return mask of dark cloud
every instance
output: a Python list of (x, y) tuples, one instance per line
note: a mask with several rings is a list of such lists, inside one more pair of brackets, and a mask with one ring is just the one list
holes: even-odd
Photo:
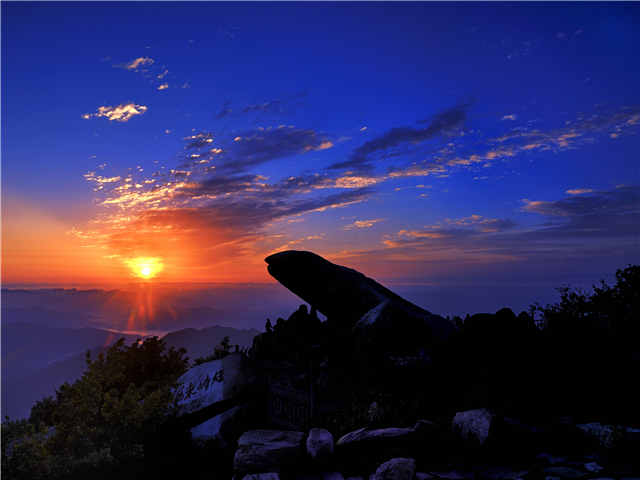
[(528, 201), (522, 210), (543, 215), (550, 220), (537, 225), (522, 226), (512, 219), (489, 219), (475, 215), (463, 219), (449, 220), (443, 225), (438, 225), (415, 231), (403, 230), (385, 240), (387, 247), (398, 255), (404, 255), (408, 258), (432, 255), (458, 257), (462, 251), (469, 261), (512, 261), (524, 260), (540, 262), (564, 261), (568, 258), (602, 258), (613, 255), (619, 255), (623, 258), (637, 257), (637, 244), (629, 243), (628, 238), (640, 238), (640, 186), (621, 186), (609, 191), (602, 191), (563, 199), (552, 202)]
[(284, 93), (272, 99), (263, 101), (256, 101), (249, 105), (245, 106), (241, 109), (237, 111), (231, 108), (232, 101), (225, 101), (221, 110), (216, 117), (219, 120), (228, 117), (238, 118), (238, 116), (256, 114), (274, 117), (276, 118), (283, 115), (289, 115), (296, 109), (305, 103), (301, 100), (307, 96), (306, 90), (298, 93)]
[(508, 142), (523, 143), (522, 148), (529, 150), (533, 148), (567, 148), (574, 145), (578, 142), (590, 139), (597, 134), (607, 134), (611, 136), (617, 136), (621, 134), (637, 133), (640, 113), (640, 109), (636, 107), (624, 107), (610, 110), (600, 114), (587, 115), (583, 113), (578, 114), (576, 120), (567, 122), (564, 127), (552, 129), (547, 131), (535, 130), (530, 130), (520, 127), (514, 129), (493, 139), (494, 142)]
[(266, 128), (261, 127), (245, 130), (239, 130), (217, 136), (217, 141), (213, 142), (214, 134), (205, 132), (186, 138), (187, 143), (180, 168), (195, 168), (199, 165), (215, 166), (216, 170), (227, 175), (231, 175), (243, 172), (256, 165), (267, 162), (305, 153), (329, 148), (333, 145), (329, 139), (323, 135), (309, 129), (297, 129), (291, 126), (282, 126), (275, 128), (270, 127)]
[(423, 128), (407, 126), (392, 128), (387, 132), (367, 142), (355, 149), (349, 159), (333, 164), (326, 168), (333, 170), (350, 168), (370, 170), (372, 158), (386, 154), (398, 155), (404, 152), (391, 150), (422, 143), (437, 137), (448, 137), (458, 132), (464, 125), (467, 119), (467, 112), (475, 102), (475, 98), (461, 102), (454, 107), (437, 112), (430, 119), (419, 121), (418, 124), (429, 124)]
[(214, 138), (214, 134), (209, 132), (203, 132), (183, 139), (188, 143), (183, 147), (187, 150), (196, 149), (201, 149), (210, 146)]
[(520, 210), (540, 214), (556, 220), (545, 225), (547, 227), (541, 232), (537, 231), (536, 235), (571, 237), (609, 237), (640, 236), (640, 186), (620, 186), (610, 191), (595, 191), (550, 202), (525, 200), (525, 206)]

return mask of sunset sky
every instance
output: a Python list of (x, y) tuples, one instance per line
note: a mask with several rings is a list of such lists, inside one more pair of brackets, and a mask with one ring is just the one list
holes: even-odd
[(147, 280), (163, 282), (272, 282), (263, 258), (284, 249), (309, 250), (384, 282), (415, 283), (454, 279), (480, 282), (529, 278), (561, 284), (579, 277), (594, 282), (640, 260), (640, 67), (639, 4), (635, 2), (406, 2), (236, 2), (2, 2), (2, 166), (2, 285)]

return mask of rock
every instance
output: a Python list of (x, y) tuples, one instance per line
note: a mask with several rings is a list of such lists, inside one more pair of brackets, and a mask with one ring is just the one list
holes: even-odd
[(322, 461), (329, 457), (334, 452), (334, 440), (332, 434), (327, 430), (320, 428), (312, 428), (309, 432), (306, 443), (307, 452), (312, 459)]
[(415, 475), (415, 480), (430, 480), (434, 478), (433, 476), (423, 472), (416, 472)]
[[(386, 301), (394, 305), (410, 316), (421, 319), (429, 326), (433, 338), (446, 339), (453, 330), (451, 323), (409, 302), (363, 274), (347, 267), (336, 265), (311, 252), (301, 251), (286, 251), (269, 256), (265, 260), (268, 264), (268, 272), (283, 285), (323, 314), (332, 321), (339, 321), (343, 329), (351, 330), (356, 322), (377, 306)], [(376, 316), (371, 314), (366, 323), (370, 323)]]
[(445, 337), (449, 334), (443, 333), (451, 323), (441, 317), (431, 314), (419, 315), (406, 309), (391, 299), (386, 299), (359, 318), (352, 331), (356, 339), (358, 357), (363, 359), (394, 356), (401, 357), (419, 357), (420, 350), (434, 343), (432, 337)]
[(379, 429), (363, 428), (344, 435), (336, 443), (336, 453), (342, 463), (349, 464), (356, 462), (373, 465), (402, 455), (408, 457), (416, 455), (425, 449), (425, 437), (419, 434), (412, 428), (391, 428)]
[(486, 470), (482, 472), (482, 477), (492, 480), (517, 480), (522, 479), (526, 475), (530, 473), (529, 471), (515, 471), (512, 467), (508, 466), (496, 466)]
[(414, 427), (415, 431), (421, 434), (425, 435), (438, 435), (440, 431), (440, 426), (434, 423), (422, 419), (417, 421), (416, 425)]
[(242, 480), (280, 480), (280, 477), (278, 473), (274, 472), (269, 473), (251, 474), (244, 476)]
[(434, 476), (442, 479), (451, 480), (462, 480), (469, 479), (474, 477), (474, 472), (466, 470), (450, 469), (448, 470), (436, 470), (429, 472)]
[(323, 474), (323, 480), (345, 480), (341, 473), (338, 471), (334, 471), (332, 472), (327, 472)]
[(384, 463), (375, 471), (375, 480), (412, 480), (413, 478), (416, 466), (416, 460), (411, 458), (394, 458)]
[(258, 378), (251, 361), (247, 356), (238, 353), (229, 355), (221, 359), (205, 363), (192, 368), (177, 380), (182, 385), (174, 391), (179, 416), (183, 417), (183, 421), (193, 427), (230, 409), (241, 404), (250, 403), (251, 395), (258, 384)]
[(591, 462), (584, 465), (584, 468), (591, 472), (596, 473), (597, 473), (603, 470), (603, 467), (594, 462)]
[(630, 447), (637, 447), (640, 443), (640, 429), (617, 425), (604, 425), (599, 423), (577, 424), (576, 428), (593, 444), (602, 449), (607, 451), (619, 448)]
[(480, 409), (457, 413), (452, 422), (452, 431), (467, 450), (467, 453), (478, 452), (498, 457), (517, 458), (523, 459), (527, 457), (533, 457), (533, 452), (549, 441), (550, 432), (531, 425), (526, 424), (516, 419), (495, 414), (484, 408)]
[(566, 479), (578, 479), (584, 477), (588, 473), (580, 471), (576, 469), (565, 467), (550, 467), (542, 470), (542, 472), (548, 473), (549, 475), (558, 477)]
[(252, 430), (244, 433), (238, 440), (238, 449), (234, 458), (234, 468), (237, 474), (243, 475), (248, 473), (275, 472), (281, 473), (288, 470), (295, 470), (305, 457), (304, 451), (306, 436), (303, 432), (271, 430)]
[(203, 446), (208, 443), (212, 443), (226, 450), (231, 447), (235, 448), (235, 443), (240, 436), (247, 428), (248, 412), (251, 408), (251, 405), (243, 405), (231, 409), (218, 415), (191, 429), (191, 438), (198, 445)]
[(489, 436), (492, 425), (496, 416), (484, 408), (457, 413), (452, 421), (452, 429), (455, 435), (466, 444), (468, 444), (479, 447), (484, 443)]

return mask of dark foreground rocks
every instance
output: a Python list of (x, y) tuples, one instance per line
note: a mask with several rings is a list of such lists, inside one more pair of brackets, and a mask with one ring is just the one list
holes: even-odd
[[(569, 436), (566, 430), (535, 432), (539, 435), (550, 437), (556, 435), (566, 448), (547, 449), (545, 444), (529, 443), (527, 437), (518, 436), (516, 427), (497, 428), (514, 422), (484, 408), (475, 411), (459, 412), (450, 426), (443, 428), (421, 419), (413, 428), (358, 429), (343, 436), (335, 442), (330, 432), (317, 428), (308, 433), (273, 430), (255, 430), (244, 433), (240, 439), (235, 458), (235, 480), (462, 480), (473, 479), (498, 480), (637, 480), (640, 476), (640, 450), (629, 450), (623, 455), (612, 454), (608, 447), (596, 443), (580, 443), (579, 448), (573, 443), (584, 431), (583, 425), (572, 425)], [(637, 447), (629, 434), (625, 445), (619, 444), (621, 449)], [(627, 427), (601, 426), (606, 430), (623, 431)], [(514, 443), (521, 454), (514, 456), (510, 453)]]

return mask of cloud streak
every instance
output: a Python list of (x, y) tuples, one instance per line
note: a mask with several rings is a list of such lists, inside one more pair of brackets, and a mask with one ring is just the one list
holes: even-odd
[(149, 66), (153, 64), (154, 60), (148, 57), (141, 57), (131, 61), (117, 64), (111, 63), (112, 67), (134, 71), (139, 71), (139, 67), (144, 66)]
[(327, 168), (330, 170), (351, 169), (369, 171), (373, 169), (371, 162), (381, 156), (397, 156), (406, 153), (406, 147), (418, 145), (438, 137), (447, 138), (459, 133), (466, 121), (469, 108), (474, 104), (476, 100), (467, 100), (460, 103), (454, 107), (440, 111), (427, 120), (419, 121), (418, 124), (428, 124), (424, 128), (407, 126), (393, 128), (355, 149), (350, 158), (344, 161), (334, 163)]
[(127, 122), (136, 115), (141, 115), (145, 113), (148, 107), (139, 105), (133, 103), (123, 104), (116, 106), (103, 106), (98, 108), (98, 112), (93, 114), (83, 114), (82, 119), (89, 119), (93, 117), (105, 117), (110, 121)]

